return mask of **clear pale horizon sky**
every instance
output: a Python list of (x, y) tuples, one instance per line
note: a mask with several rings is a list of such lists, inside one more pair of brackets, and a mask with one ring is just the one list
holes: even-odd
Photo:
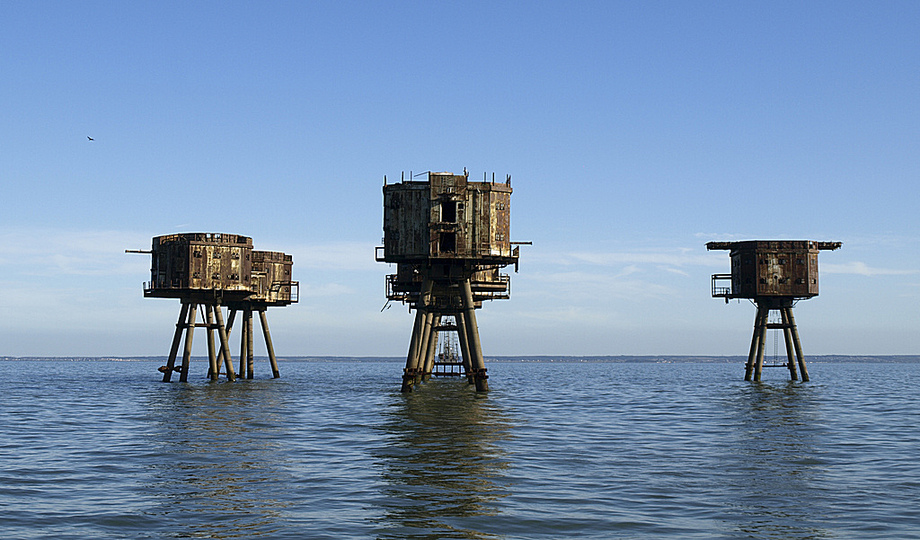
[[(512, 175), (512, 240), (525, 242), (510, 301), (491, 302), (478, 312), (484, 355), (746, 355), (755, 311), (749, 302), (724, 303), (710, 297), (710, 274), (730, 272), (727, 251), (706, 252), (710, 240), (795, 239), (844, 242), (841, 250), (820, 253), (820, 297), (798, 303), (795, 312), (806, 354), (920, 354), (920, 37), (920, 2), (714, 2), (0, 2), (0, 184), (4, 203), (0, 219), (0, 356), (167, 355), (180, 302), (142, 298), (142, 283), (149, 279), (149, 256), (124, 254), (126, 248), (149, 249), (152, 236), (177, 232), (225, 232), (252, 236), (256, 249), (290, 252), (301, 289), (301, 303), (268, 312), (278, 355), (399, 356), (407, 351), (413, 318), (402, 305), (384, 311), (384, 276), (395, 268), (374, 261), (374, 247), (382, 242), (382, 179), (428, 170)], [(196, 337), (195, 355), (205, 351), (203, 334)]]

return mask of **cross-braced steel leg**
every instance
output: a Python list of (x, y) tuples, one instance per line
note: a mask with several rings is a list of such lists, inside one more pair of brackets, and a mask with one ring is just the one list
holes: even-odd
[(790, 377), (792, 381), (798, 380), (798, 377), (796, 367), (796, 361), (794, 357), (793, 343), (791, 327), (788, 317), (787, 309), (791, 312), (791, 308), (780, 308), (782, 323), (787, 360), (787, 367), (790, 373)]
[(197, 304), (191, 304), (188, 316), (188, 323), (186, 329), (185, 343), (180, 374), (180, 382), (187, 382), (190, 363), (191, 352), (197, 313)]
[(221, 357), (224, 363), (227, 374), (228, 381), (233, 381), (237, 378), (233, 370), (232, 359), (228, 334), (228, 328), (224, 326), (222, 311), (220, 306), (215, 306), (215, 315), (217, 322), (217, 327), (220, 344)]
[(799, 368), (803, 382), (809, 382), (809, 377), (803, 354), (799, 336), (797, 328), (791, 307), (786, 307), (786, 315), (792, 336), (793, 343)]
[(160, 368), (163, 373), (163, 382), (170, 382), (182, 336), (183, 331), (186, 327), (186, 320), (190, 306), (188, 303), (183, 302), (181, 306), (180, 312), (175, 331), (167, 363), (163, 368)]
[(214, 338), (214, 331), (216, 327), (214, 321), (213, 312), (214, 306), (209, 304), (204, 305), (205, 313), (205, 319), (207, 327), (207, 340), (209, 363), (208, 377), (213, 381), (219, 380), (219, 366), (217, 362), (217, 357)]
[(425, 364), (424, 371), (426, 380), (430, 377), (434, 369), (435, 356), (437, 352), (438, 340), (438, 330), (441, 320), (441, 315), (436, 313), (431, 313), (430, 333), (428, 339), (428, 345), (426, 351)]
[(760, 381), (762, 368), (767, 320), (769, 311), (767, 307), (758, 305), (755, 320), (752, 342), (745, 373), (745, 381)]
[(265, 309), (260, 309), (259, 313), (261, 325), (272, 372), (274, 378), (280, 378), (280, 373), (274, 350), (267, 320)]
[(488, 377), (484, 363), (475, 312), (475, 305), (472, 293), (470, 278), (468, 276), (461, 284), (463, 309), (466, 322), (468, 338), (468, 344), (471, 355), (471, 362), (476, 391), (481, 392), (488, 391)]
[(252, 310), (247, 309), (245, 313), (246, 335), (247, 344), (246, 348), (247, 354), (246, 360), (247, 364), (247, 379), (254, 379), (254, 335)]
[(455, 316), (461, 353), (462, 360), (465, 374), (470, 385), (475, 384), (472, 369), (471, 355), (469, 345), (467, 327), (464, 314), (461, 312)]
[(422, 368), (421, 364), (423, 341), (429, 301), (433, 285), (432, 279), (425, 277), (417, 303), (415, 320), (405, 369), (401, 388), (401, 392), (411, 392), (414, 385), (419, 382)]

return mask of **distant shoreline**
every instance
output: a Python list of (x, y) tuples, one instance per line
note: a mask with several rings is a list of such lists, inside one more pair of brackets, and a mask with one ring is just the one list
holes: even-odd
[[(643, 355), (575, 356), (553, 355), (535, 355), (531, 356), (486, 356), (486, 362), (497, 363), (737, 363), (746, 361), (747, 356), (663, 355)], [(805, 357), (808, 363), (920, 363), (920, 355), (813, 355)], [(166, 361), (166, 356), (124, 356), (64, 357), (0, 356), (0, 361), (42, 361), (123, 362)], [(406, 362), (404, 357), (320, 356), (287, 356), (278, 358), (278, 362), (344, 362), (351, 363), (374, 362), (388, 362), (397, 363)], [(192, 356), (193, 361), (208, 361), (206, 356)], [(256, 359), (266, 359), (267, 357), (257, 355)]]

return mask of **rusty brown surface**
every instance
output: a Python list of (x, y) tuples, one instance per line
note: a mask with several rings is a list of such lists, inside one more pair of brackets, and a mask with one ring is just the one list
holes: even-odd
[(455, 259), (488, 263), (513, 264), (517, 257), (510, 247), (510, 196), (512, 192), (510, 183), (470, 182), (466, 176), (447, 173), (429, 173), (427, 182), (409, 181), (384, 186), (384, 246), (379, 261), (395, 263)]
[(298, 301), (298, 283), (291, 279), (293, 261), (290, 255), (278, 252), (253, 251), (251, 238), (242, 235), (219, 233), (179, 233), (153, 237), (151, 255), (151, 280), (145, 287), (144, 293), (146, 297), (179, 298), (221, 304), (246, 301), (258, 306), (282, 306)]
[(713, 297), (755, 299), (765, 297), (796, 298), (810, 298), (818, 295), (818, 253), (822, 250), (835, 250), (842, 246), (841, 242), (828, 242), (777, 240), (735, 242), (708, 242), (706, 248), (710, 250), (730, 250), (731, 274), (716, 274), (712, 276), (712, 293)]

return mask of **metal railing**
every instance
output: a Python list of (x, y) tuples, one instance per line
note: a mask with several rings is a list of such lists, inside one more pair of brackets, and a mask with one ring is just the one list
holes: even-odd
[(712, 297), (728, 298), (732, 296), (732, 274), (713, 274), (711, 278)]

